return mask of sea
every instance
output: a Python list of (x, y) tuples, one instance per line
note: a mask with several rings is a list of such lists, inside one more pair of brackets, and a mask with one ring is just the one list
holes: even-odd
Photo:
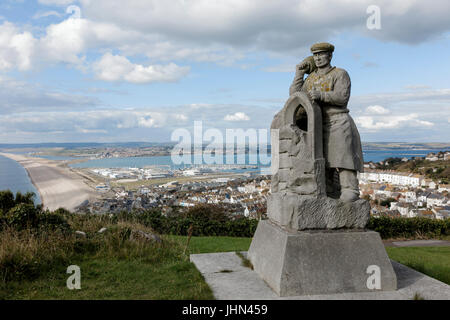
[[(173, 163), (171, 156), (155, 156), (151, 157), (138, 157), (106, 158), (89, 160), (71, 165), (72, 167), (81, 168), (135, 168), (150, 167), (154, 166), (159, 167), (164, 167), (172, 169), (181, 169), (190, 167), (194, 165), (184, 163), (176, 164)], [(24, 193), (28, 191), (33, 191), (36, 195), (35, 203), (41, 203), (41, 200), (25, 169), (17, 162), (8, 158), (0, 156), (0, 190), (10, 189), (14, 193), (18, 191)], [(391, 157), (398, 157), (410, 159), (414, 157), (421, 157), (425, 156), (431, 152), (438, 152), (443, 150), (435, 149), (422, 149), (418, 150), (408, 149), (365, 150), (363, 150), (364, 161), (378, 162)], [(236, 173), (243, 172), (269, 172), (270, 163), (261, 158), (256, 155), (246, 155), (245, 160), (240, 162), (249, 166), (248, 168), (232, 169), (223, 169), (224, 172), (232, 172)], [(48, 159), (55, 160), (72, 160), (72, 157), (47, 156), (41, 156)], [(238, 164), (239, 156), (234, 155), (233, 164)], [(224, 156), (222, 163), (227, 164), (227, 158)], [(252, 162), (254, 158), (258, 159), (256, 163)], [(191, 159), (191, 163), (195, 163), (195, 159)], [(197, 157), (196, 161), (201, 163)], [(258, 168), (254, 168), (255, 164)]]
[(15, 195), (17, 191), (18, 192), (25, 193), (30, 191), (35, 193), (34, 204), (40, 204), (41, 200), (38, 192), (34, 185), (32, 184), (27, 172), (22, 165), (15, 161), (6, 157), (0, 155), (0, 190), (5, 190), (10, 189)]
[[(190, 167), (196, 163), (201, 165), (202, 161), (198, 160), (199, 156), (195, 156), (195, 160), (192, 156), (189, 163), (174, 164), (172, 160), (171, 156), (155, 156), (151, 157), (131, 157), (95, 159), (70, 165), (77, 168), (140, 168), (148, 166), (164, 166), (169, 167), (172, 169), (180, 169)], [(410, 159), (414, 157), (422, 157), (432, 152), (436, 153), (443, 150), (437, 149), (422, 149), (418, 150), (406, 149), (388, 149), (384, 150), (363, 150), (364, 162), (379, 162), (391, 157), (397, 157)], [(262, 158), (255, 154), (249, 155), (245, 155), (245, 161), (238, 162), (239, 156), (235, 155), (232, 164), (237, 164), (256, 165), (259, 167), (269, 167), (270, 164)], [(225, 155), (222, 159), (222, 164), (228, 163)], [(252, 157), (258, 161), (254, 162), (250, 161)]]

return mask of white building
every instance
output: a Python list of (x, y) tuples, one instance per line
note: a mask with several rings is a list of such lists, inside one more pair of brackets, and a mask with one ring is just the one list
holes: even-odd
[(183, 173), (184, 176), (193, 176), (201, 174), (199, 173), (201, 172), (197, 169), (186, 169), (188, 170), (184, 170)]
[(404, 195), (405, 201), (405, 202), (412, 203), (417, 201), (416, 191), (415, 193), (415, 191), (407, 190), (409, 191), (402, 192), (403, 197)]
[(443, 220), (449, 218), (450, 218), (450, 206), (446, 206), (442, 207), (436, 207), (432, 209), (432, 210), (436, 217), (436, 219)]
[(427, 207), (427, 208), (431, 208), (434, 206), (442, 206), (446, 204), (447, 203), (447, 199), (444, 196), (435, 194), (430, 194), (427, 198), (427, 203), (426, 201)]
[(391, 202), (390, 209), (391, 210), (397, 210), (402, 216), (409, 217), (412, 206), (409, 204), (401, 202)]
[(427, 155), (425, 159), (425, 160), (432, 161), (437, 161), (439, 160), (438, 156), (433, 153), (431, 153)]
[(362, 172), (364, 173), (359, 173), (359, 177), (360, 181), (367, 182), (387, 183), (395, 185), (399, 185), (417, 187), (421, 185), (423, 179), (422, 176), (413, 174), (403, 175), (398, 173), (382, 172)]

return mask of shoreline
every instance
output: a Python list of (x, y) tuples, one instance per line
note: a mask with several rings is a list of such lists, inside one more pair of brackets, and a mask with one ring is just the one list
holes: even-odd
[[(25, 170), (29, 179), (30, 179), (31, 184), (34, 186), (37, 191), (40, 201), (40, 202), (44, 209), (44, 203), (42, 195), (39, 189), (36, 185), (37, 184), (33, 181), (33, 177), (30, 174), (28, 170), (18, 161), (14, 160), (15, 161), (21, 165)], [(2, 154), (1, 154), (1, 155), (5, 156)]]
[(20, 155), (2, 152), (1, 155), (17, 162), (26, 170), (31, 182), (38, 192), (44, 209), (48, 209), (53, 211), (59, 208), (63, 208), (72, 211), (83, 202), (87, 200), (90, 202), (97, 198), (96, 193), (85, 181), (83, 177), (72, 171), (68, 168), (60, 165), (58, 162), (42, 158), (28, 157)]

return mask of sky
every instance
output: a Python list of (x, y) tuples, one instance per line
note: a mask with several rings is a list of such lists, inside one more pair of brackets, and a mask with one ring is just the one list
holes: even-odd
[(289, 96), (289, 87), (294, 77), (296, 65), (310, 54), (310, 46), (317, 42), (329, 42), (335, 45), (332, 65), (347, 70), (351, 79), (351, 96), (348, 107), (364, 142), (450, 142), (450, 6), (449, 0), (424, 1), (420, 0), (279, 0), (275, 1), (225, 0), (1, 0), (0, 5), (0, 143), (81, 142), (124, 142), (129, 141), (170, 142), (173, 131), (182, 128), (192, 130), (195, 121), (202, 121), (203, 128), (230, 129), (269, 129), (273, 117), (284, 105)]

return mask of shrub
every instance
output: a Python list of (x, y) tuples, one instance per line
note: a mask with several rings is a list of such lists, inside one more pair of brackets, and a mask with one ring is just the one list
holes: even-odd
[(42, 212), (39, 216), (39, 220), (38, 222), (39, 228), (47, 230), (58, 231), (64, 232), (66, 233), (71, 231), (71, 228), (69, 224), (63, 214), (62, 215), (58, 208), (58, 210), (54, 212), (45, 211), (47, 212)]
[(189, 218), (195, 221), (202, 222), (212, 221), (223, 222), (230, 220), (230, 215), (223, 209), (225, 208), (215, 205), (198, 205), (191, 208), (187, 211), (180, 215), (185, 218)]
[(414, 238), (418, 237), (433, 238), (445, 235), (450, 235), (450, 219), (442, 220), (437, 220), (420, 217), (411, 218), (401, 217), (397, 217), (393, 218), (384, 216), (377, 218), (371, 217), (367, 226), (367, 228), (380, 233), (381, 238), (385, 239), (392, 238)]
[(36, 228), (38, 224), (39, 220), (39, 210), (32, 204), (20, 203), (15, 206), (7, 212), (5, 216), (5, 220), (6, 224), (10, 226), (19, 230), (30, 228)]
[[(41, 206), (36, 206), (32, 203), (21, 202), (15, 205), (15, 206), (5, 213), (1, 208), (0, 211), (0, 230), (6, 227), (9, 227), (18, 230), (23, 230), (27, 229), (32, 230), (40, 229), (42, 232), (44, 229), (49, 230), (67, 232), (71, 230), (70, 226), (65, 217), (70, 216), (70, 212), (64, 209), (59, 209), (53, 212), (47, 211), (43, 212)], [(22, 200), (29, 197), (21, 198)]]
[(387, 198), (389, 199), (382, 200), (378, 203), (382, 206), (389, 207), (391, 203), (391, 202), (395, 202), (396, 200), (393, 198)]
[(255, 231), (258, 221), (242, 217), (234, 217), (222, 207), (215, 205), (199, 205), (189, 209), (185, 213), (173, 214), (166, 216), (162, 215), (160, 211), (156, 209), (146, 211), (138, 214), (134, 217), (138, 222), (150, 227), (157, 232), (162, 234), (187, 235), (189, 227), (193, 225), (193, 231), (192, 235), (197, 236), (223, 236), (246, 237), (252, 237)]
[(3, 212), (7, 212), (12, 208), (15, 206), (15, 202), (13, 193), (9, 190), (3, 190), (5, 191), (0, 191), (0, 208)]
[(35, 193), (33, 192), (27, 192), (24, 194), (20, 193), (22, 192), (17, 192), (15, 198), (15, 205), (23, 203), (24, 204), (34, 204)]
[(149, 210), (142, 213), (137, 217), (136, 218), (139, 222), (147, 226), (149, 226), (155, 230), (160, 233), (167, 233), (166, 226), (166, 222), (167, 218), (163, 216), (159, 210)]
[(4, 283), (13, 280), (32, 279), (54, 268), (60, 266), (62, 262), (67, 266), (70, 262), (68, 258), (71, 252), (69, 242), (69, 238), (54, 234), (45, 232), (38, 234), (30, 230), (19, 230), (6, 227), (0, 234), (0, 283)]
[(250, 219), (243, 217), (232, 221), (228, 222), (228, 225), (227, 236), (240, 237), (253, 237), (254, 234), (259, 221), (254, 219)]

